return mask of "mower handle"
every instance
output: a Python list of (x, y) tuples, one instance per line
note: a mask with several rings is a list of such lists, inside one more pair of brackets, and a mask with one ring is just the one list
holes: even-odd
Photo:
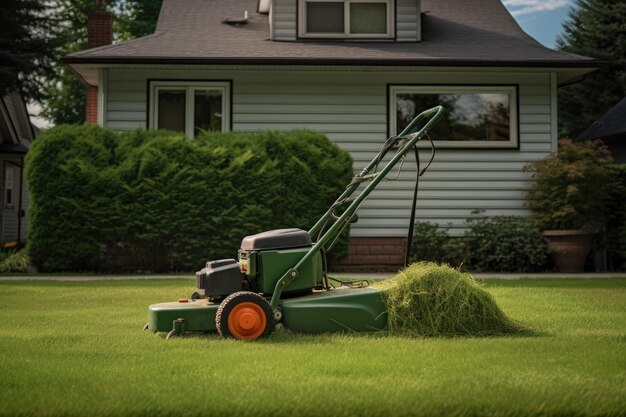
[[(408, 138), (409, 133), (421, 122), (425, 119), (430, 118), (429, 122), (421, 129), (412, 135), (410, 142), (413, 142), (411, 146), (425, 135), (440, 119), (444, 112), (444, 108), (440, 105), (424, 111), (415, 117), (403, 130), (400, 134), (394, 137), (396, 142), (403, 138)], [(343, 201), (353, 194), (363, 180), (373, 178), (379, 173), (370, 173), (379, 163), (382, 157), (377, 156), (357, 175), (353, 179), (336, 201)], [(332, 215), (336, 207), (334, 203), (327, 211), (308, 232), (311, 237), (318, 233)], [(411, 147), (406, 147), (402, 155), (406, 154)], [(392, 167), (398, 162), (396, 160), (391, 167)], [(417, 136), (417, 141), (412, 141)]]
[[(370, 181), (363, 191), (356, 197), (328, 230), (317, 241), (298, 263), (287, 271), (283, 275), (277, 282), (271, 300), (271, 308), (278, 313), (278, 305), (283, 289), (290, 283), (298, 277), (301, 267), (317, 253), (341, 231), (347, 222), (355, 213), (362, 203), (372, 191), (386, 176), (391, 170), (416, 144), (424, 136), (439, 122), (444, 112), (444, 107), (440, 105), (419, 113), (398, 136), (392, 137), (396, 143), (403, 139), (402, 146), (380, 172), (369, 173), (377, 168), (384, 155), (391, 147), (387, 145), (382, 154), (378, 155), (355, 177), (336, 201), (318, 221), (308, 233), (312, 236), (320, 231), (332, 215), (337, 202), (346, 200), (357, 189), (360, 184), (366, 180)], [(410, 134), (423, 120), (428, 120), (424, 126), (415, 133)]]

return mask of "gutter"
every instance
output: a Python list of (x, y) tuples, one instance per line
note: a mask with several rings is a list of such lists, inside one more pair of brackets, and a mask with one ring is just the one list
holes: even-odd
[(484, 67), (519, 67), (542, 68), (599, 68), (609, 64), (609, 61), (586, 60), (564, 61), (547, 61), (541, 60), (519, 61), (453, 60), (440, 59), (434, 60), (399, 59), (395, 60), (377, 59), (365, 59), (349, 60), (338, 58), (270, 58), (266, 57), (258, 58), (237, 57), (209, 58), (151, 57), (85, 57), (72, 55), (61, 58), (62, 62), (69, 65), (74, 64), (171, 64), (182, 65), (186, 64), (207, 65), (293, 65), (322, 66), (415, 66)]

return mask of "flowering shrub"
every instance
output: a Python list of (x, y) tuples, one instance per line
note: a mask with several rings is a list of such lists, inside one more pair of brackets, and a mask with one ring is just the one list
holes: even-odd
[(527, 205), (537, 217), (543, 229), (576, 229), (592, 226), (605, 220), (607, 215), (608, 202), (614, 181), (608, 166), (613, 160), (607, 147), (599, 141), (590, 141), (576, 144), (565, 138), (559, 142), (559, 151), (542, 160), (531, 163), (525, 167), (526, 171), (531, 172), (536, 181), (528, 193)]

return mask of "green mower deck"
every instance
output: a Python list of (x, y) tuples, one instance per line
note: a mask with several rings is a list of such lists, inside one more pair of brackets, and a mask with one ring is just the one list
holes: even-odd
[[(283, 315), (282, 322), (287, 329), (307, 333), (340, 332), (370, 332), (384, 329), (387, 323), (387, 314), (379, 291), (373, 288), (339, 288), (327, 291), (317, 291), (305, 296), (281, 300), (279, 305)], [(215, 317), (219, 305), (203, 299), (154, 304), (149, 307), (149, 321), (146, 328), (155, 332), (169, 332), (168, 336), (183, 334), (187, 332), (212, 332), (217, 331)]]

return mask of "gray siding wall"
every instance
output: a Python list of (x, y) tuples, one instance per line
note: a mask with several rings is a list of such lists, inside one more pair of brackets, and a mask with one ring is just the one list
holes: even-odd
[[(271, 20), (271, 39), (285, 41), (293, 41), (297, 39), (297, 0), (273, 0), (270, 18)], [(421, 40), (421, 19), (420, 0), (396, 0), (395, 8), (396, 10), (396, 35), (397, 41), (404, 42), (413, 42)]]
[[(1, 230), (0, 243), (3, 243), (18, 240), (18, 218), (20, 190), (20, 170), (17, 166), (10, 164), (5, 160), (2, 161), (1, 189), (2, 195), (0, 199), (0, 203), (2, 206), (2, 226)], [(12, 183), (13, 203), (10, 207), (6, 203), (6, 186), (5, 177), (6, 171), (5, 166), (12, 171)], [(22, 242), (26, 240), (28, 231), (28, 227), (27, 216), (20, 219), (22, 223), (21, 238)], [(25, 185), (22, 196), (22, 210), (27, 211), (29, 200), (27, 190)], [(13, 163), (20, 164), (21, 160), (14, 160)]]
[(396, 0), (396, 39), (400, 42), (413, 42), (421, 40), (421, 15), (420, 0)]
[(271, 19), (272, 40), (291, 41), (296, 40), (297, 36), (297, 0), (272, 0)]
[[(384, 71), (352, 70), (292, 70), (279, 71), (269, 69), (189, 70), (171, 69), (109, 69), (106, 96), (106, 127), (121, 131), (146, 126), (146, 79), (233, 79), (233, 130), (251, 132), (268, 129), (286, 130), (308, 128), (326, 133), (330, 139), (353, 154), (355, 171), (361, 169), (377, 152), (387, 136), (388, 116), (387, 91), (389, 84), (519, 84), (520, 150), (440, 149), (430, 169), (421, 180), (417, 216), (419, 220), (451, 225), (453, 234), (464, 233), (465, 220), (473, 209), (485, 209), (489, 215), (526, 215), (524, 196), (532, 180), (523, 171), (524, 164), (547, 156), (556, 146), (556, 128), (555, 77), (551, 73), (464, 71), (419, 71), (406, 68)], [(397, 181), (382, 183), (359, 211), (360, 222), (351, 228), (353, 236), (404, 236), (409, 216), (415, 171), (410, 160)], [(428, 150), (421, 152), (425, 159)]]

